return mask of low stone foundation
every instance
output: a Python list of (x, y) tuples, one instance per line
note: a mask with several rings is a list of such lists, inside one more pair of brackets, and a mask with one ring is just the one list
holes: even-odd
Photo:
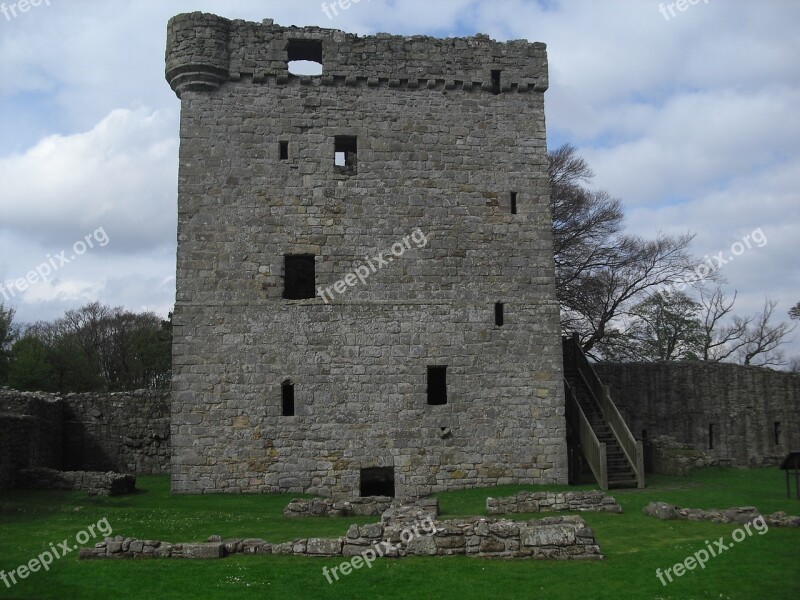
[(80, 559), (117, 558), (170, 558), (215, 559), (235, 554), (297, 555), (327, 557), (369, 557), (371, 561), (378, 557), (433, 556), (465, 555), (488, 558), (513, 558), (579, 560), (604, 559), (591, 528), (578, 516), (551, 517), (521, 522), (499, 519), (473, 518), (442, 521), (435, 521), (431, 514), (415, 506), (396, 506), (383, 513), (381, 522), (364, 525), (351, 525), (346, 535), (335, 539), (317, 538), (298, 539), (291, 542), (273, 544), (258, 538), (222, 540), (219, 536), (212, 536), (207, 543), (174, 544), (160, 541), (130, 539), (121, 537), (107, 538), (94, 547), (80, 550)]
[(588, 511), (621, 513), (622, 509), (615, 498), (607, 495), (600, 491), (559, 493), (553, 492), (536, 492), (522, 491), (515, 495), (506, 497), (496, 498), (489, 497), (486, 501), (486, 509), (489, 514), (508, 514), (565, 511)]
[(736, 507), (724, 510), (712, 509), (708, 510), (685, 508), (662, 502), (652, 502), (642, 509), (644, 514), (664, 520), (679, 519), (698, 521), (709, 521), (717, 523), (732, 523), (743, 524), (751, 522), (761, 516), (768, 526), (785, 527), (800, 527), (800, 517), (788, 515), (781, 511), (762, 516), (756, 507)]
[(721, 460), (704, 451), (699, 450), (688, 444), (678, 442), (675, 438), (662, 434), (651, 439), (648, 443), (652, 458), (652, 469), (653, 473), (677, 476), (687, 476), (693, 469), (722, 465), (731, 465), (731, 460)]
[(114, 496), (130, 494), (135, 491), (135, 479), (134, 475), (111, 472), (81, 471), (62, 471), (46, 468), (19, 469), (16, 476), (18, 487), (24, 489), (51, 490), (85, 490), (90, 495)]
[(361, 516), (377, 516), (382, 514), (390, 508), (402, 505), (416, 507), (435, 516), (439, 516), (439, 503), (437, 498), (422, 498), (410, 500), (399, 499), (386, 496), (370, 496), (353, 498), (348, 500), (335, 500), (327, 498), (299, 499), (293, 499), (284, 510), (283, 515), (290, 518), (305, 517), (338, 517)]

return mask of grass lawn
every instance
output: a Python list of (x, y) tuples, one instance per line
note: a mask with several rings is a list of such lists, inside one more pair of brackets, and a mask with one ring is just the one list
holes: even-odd
[[(151, 598), (392, 599), (396, 598), (475, 599), (744, 599), (800, 599), (800, 530), (770, 528), (764, 535), (753, 534), (723, 553), (664, 587), (654, 572), (671, 566), (723, 536), (727, 545), (736, 526), (682, 521), (662, 521), (642, 515), (641, 508), (653, 499), (705, 509), (751, 505), (766, 513), (782, 510), (790, 514), (800, 514), (800, 501), (786, 499), (783, 473), (775, 468), (751, 470), (719, 468), (698, 471), (688, 478), (651, 477), (646, 490), (613, 490), (625, 514), (582, 513), (592, 528), (607, 560), (589, 562), (476, 559), (468, 557), (382, 559), (329, 585), (321, 569), (341, 564), (342, 560), (284, 556), (236, 556), (217, 561), (161, 560), (110, 560), (78, 561), (75, 551), (9, 588), (0, 580), (0, 598)], [(39, 492), (17, 491), (0, 493), (0, 570), (11, 571), (66, 538), (73, 544), (77, 533), (106, 517), (115, 535), (174, 542), (203, 541), (212, 533), (227, 537), (261, 537), (275, 543), (303, 537), (336, 537), (344, 534), (349, 524), (375, 522), (377, 518), (313, 519), (282, 519), (282, 509), (293, 496), (170, 496), (168, 477), (139, 477), (137, 495), (115, 498), (91, 498), (80, 492)], [(522, 489), (592, 489), (588, 487), (508, 486), (440, 494), (442, 518), (485, 513), (485, 497), (511, 494)], [(517, 515), (518, 520), (542, 515)]]

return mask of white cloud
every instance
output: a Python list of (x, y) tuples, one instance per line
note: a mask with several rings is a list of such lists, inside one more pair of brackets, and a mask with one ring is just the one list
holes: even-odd
[(624, 201), (631, 230), (639, 233), (696, 231), (697, 254), (716, 253), (760, 225), (769, 238), (768, 246), (748, 253), (724, 268), (731, 287), (739, 290), (742, 310), (758, 309), (765, 294), (780, 301), (785, 311), (799, 299), (800, 279), (795, 247), (800, 234), (800, 202), (796, 188), (800, 175), (800, 47), (800, 3), (780, 0), (713, 0), (698, 3), (667, 21), (658, 11), (660, 3), (619, 0), (440, 0), (363, 0), (328, 20), (318, 0), (254, 2), (249, 0), (142, 0), (53, 2), (9, 22), (0, 17), (0, 128), (0, 178), (3, 182), (0, 248), (0, 280), (18, 276), (102, 225), (109, 234), (109, 245), (64, 268), (50, 283), (25, 294), (18, 309), (27, 318), (50, 318), (86, 299), (166, 311), (173, 299), (176, 182), (179, 103), (162, 77), (166, 22), (175, 13), (198, 10), (257, 21), (268, 17), (283, 25), (320, 25), (362, 34), (386, 31), (403, 34), (470, 35), (480, 31), (502, 40), (523, 38), (548, 43), (551, 88), (546, 97), (549, 140), (572, 141), (597, 173), (596, 184)]

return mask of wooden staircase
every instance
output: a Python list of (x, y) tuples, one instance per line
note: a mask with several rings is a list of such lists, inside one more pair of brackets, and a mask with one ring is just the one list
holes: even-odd
[(567, 421), (573, 432), (573, 439), (579, 440), (580, 447), (601, 489), (628, 487), (644, 488), (643, 443), (635, 440), (610, 397), (608, 390), (599, 378), (581, 349), (577, 336), (563, 337), (564, 369)]

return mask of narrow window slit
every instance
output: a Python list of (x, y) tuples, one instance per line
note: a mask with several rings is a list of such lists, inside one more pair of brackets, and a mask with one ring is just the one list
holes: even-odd
[(446, 366), (429, 366), (427, 369), (427, 403), (430, 405), (443, 405), (447, 404), (447, 389)]
[(282, 384), (282, 416), (295, 416), (295, 402), (294, 385), (289, 379)]
[(289, 159), (289, 141), (279, 141), (279, 156), (280, 160), (284, 161)]
[(504, 304), (499, 302), (495, 304), (495, 324), (498, 326), (504, 326)]
[(517, 196), (518, 196), (517, 192), (513, 191), (511, 192), (510, 193), (510, 208), (511, 214), (516, 215), (517, 213)]
[(502, 70), (491, 70), (492, 86), (492, 90), (493, 94), (497, 95), (501, 93), (501, 76)]

